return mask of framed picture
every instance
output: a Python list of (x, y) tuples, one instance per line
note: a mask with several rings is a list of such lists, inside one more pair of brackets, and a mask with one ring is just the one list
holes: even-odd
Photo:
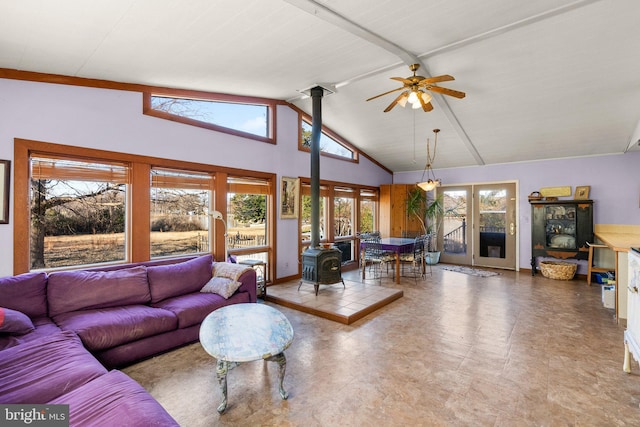
[(10, 160), (0, 160), (0, 224), (8, 224), (9, 216), (9, 205), (10, 183)]
[(280, 219), (294, 219), (298, 218), (300, 194), (300, 178), (282, 177), (281, 181), (280, 202)]
[(575, 192), (574, 195), (574, 199), (579, 200), (585, 200), (589, 198), (590, 186), (576, 186)]

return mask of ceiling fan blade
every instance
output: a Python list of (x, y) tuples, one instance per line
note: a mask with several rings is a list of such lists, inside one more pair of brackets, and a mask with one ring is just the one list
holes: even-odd
[(401, 93), (384, 111), (385, 113), (388, 112), (398, 104), (402, 104), (401, 103), (404, 97), (408, 98), (408, 92), (406, 91), (402, 93)]
[(467, 95), (463, 92), (437, 86), (427, 86), (426, 88), (431, 91), (454, 97), (461, 99), (465, 97)]
[(366, 100), (367, 101), (369, 101), (385, 95), (404, 89), (404, 87), (400, 87), (402, 88), (399, 88), (392, 90), (389, 91), (372, 97)]
[(437, 76), (423, 79), (419, 84), (422, 85), (447, 81), (452, 81), (456, 79), (453, 76), (449, 75), (440, 75), (442, 76)]
[(397, 77), (391, 77), (390, 79), (398, 81), (409, 85), (413, 84), (414, 83), (410, 80), (405, 78)]

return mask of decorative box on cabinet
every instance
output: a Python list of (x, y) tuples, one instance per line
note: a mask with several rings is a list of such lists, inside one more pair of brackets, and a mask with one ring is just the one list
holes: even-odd
[(406, 207), (406, 201), (409, 193), (418, 187), (414, 184), (390, 184), (390, 185), (380, 185), (380, 192), (379, 203), (380, 209), (379, 228), (382, 236), (387, 237), (414, 237), (422, 233), (420, 224), (418, 219), (407, 214)]
[(577, 259), (584, 260), (588, 259), (588, 249), (587, 242), (593, 242), (593, 200), (559, 200), (557, 201), (530, 201), (532, 210), (531, 219), (531, 256), (532, 276), (536, 273), (537, 257), (548, 257), (562, 259)]

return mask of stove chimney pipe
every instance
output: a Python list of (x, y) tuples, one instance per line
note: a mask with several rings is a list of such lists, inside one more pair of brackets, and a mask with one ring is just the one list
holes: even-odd
[(320, 211), (319, 213), (320, 202), (320, 139), (322, 127), (322, 120), (321, 103), (324, 92), (323, 87), (317, 86), (310, 90), (312, 101), (312, 123), (310, 155), (311, 161), (310, 175), (311, 181), (310, 185), (311, 195), (311, 235), (310, 248), (318, 248), (320, 240)]

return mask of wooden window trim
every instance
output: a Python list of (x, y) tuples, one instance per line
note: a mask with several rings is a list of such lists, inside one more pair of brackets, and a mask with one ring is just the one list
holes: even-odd
[[(241, 96), (197, 91), (181, 90), (158, 89), (153, 91), (147, 91), (143, 92), (143, 114), (163, 119), (219, 132), (272, 144), (276, 144), (276, 113), (279, 102), (265, 98)], [(157, 110), (151, 107), (151, 96), (158, 96), (187, 99), (204, 101), (221, 102), (250, 105), (259, 105), (267, 107), (267, 128), (268, 136), (265, 137), (218, 125)]]
[[(128, 203), (130, 220), (127, 225), (128, 251), (125, 263), (150, 261), (150, 193), (151, 183), (150, 174), (153, 167), (213, 174), (212, 189), (215, 193), (214, 202), (216, 209), (226, 212), (227, 175), (249, 177), (267, 181), (274, 187), (276, 180), (276, 175), (272, 173), (244, 170), (219, 166), (138, 155), (15, 138), (14, 143), (14, 197), (13, 210), (14, 214), (13, 269), (15, 275), (29, 272), (30, 246), (29, 238), (20, 238), (16, 236), (29, 236), (30, 224), (30, 207), (29, 202), (30, 180), (30, 155), (58, 156), (80, 160), (93, 160), (99, 162), (127, 163), (131, 169), (129, 198)], [(220, 226), (216, 233), (216, 254), (224, 253), (224, 231)], [(275, 213), (275, 197), (270, 197), (268, 209), (270, 214)], [(270, 232), (275, 235), (275, 218), (271, 214), (269, 224)], [(267, 246), (261, 250), (275, 253), (274, 248)], [(133, 210), (131, 201), (136, 202)]]

